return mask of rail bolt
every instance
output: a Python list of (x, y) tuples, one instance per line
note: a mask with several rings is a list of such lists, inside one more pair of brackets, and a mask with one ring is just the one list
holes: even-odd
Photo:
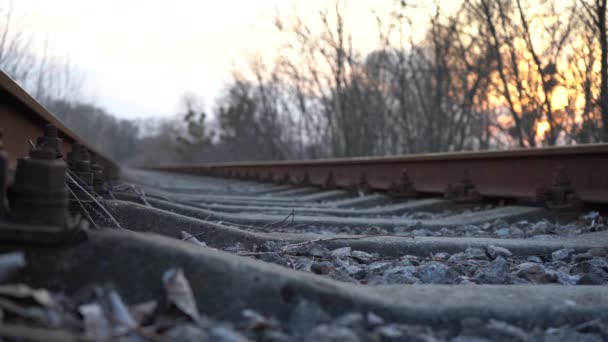
[(37, 138), (36, 145), (40, 147), (47, 147), (51, 150), (56, 151), (56, 158), (62, 158), (61, 148), (62, 144), (62, 139), (58, 138), (58, 132), (57, 127), (52, 124), (46, 124), (43, 131), (43, 135)]
[[(10, 206), (9, 220), (19, 223), (58, 226), (68, 228), (68, 214), (67, 210), (68, 200), (68, 193), (65, 183), (67, 165), (63, 160), (57, 158), (57, 150), (53, 144), (44, 143), (33, 147), (29, 154), (29, 158), (22, 158), (18, 159), (14, 182), (8, 190), (7, 195)], [(47, 142), (46, 138), (37, 141)]]
[(105, 176), (105, 168), (97, 158), (93, 158), (93, 163), (91, 167), (93, 174), (93, 189), (96, 193), (100, 195), (104, 195), (108, 192), (105, 186), (106, 179)]
[(337, 188), (333, 173), (334, 172), (330, 170), (328, 173), (327, 177), (322, 187), (324, 189), (329, 190)]
[(78, 177), (78, 179), (83, 183), (80, 185), (84, 185), (85, 189), (90, 190), (93, 183), (93, 172), (91, 166), (90, 157), (90, 153), (85, 147), (81, 147), (79, 154), (79, 158), (76, 163), (76, 170), (75, 172)]
[(468, 170), (465, 170), (460, 182), (453, 184), (449, 184), (446, 190), (444, 197), (458, 203), (477, 203), (482, 200), (482, 196), (477, 190), (474, 183)]
[(403, 169), (400, 178), (398, 182), (393, 182), (389, 191), (389, 194), (396, 197), (403, 198), (415, 198), (417, 194), (414, 183), (411, 179), (407, 170), (408, 169)]
[(0, 128), (0, 218), (4, 217), (6, 213), (6, 202), (5, 200), (6, 190), (8, 183), (8, 154), (4, 151), (3, 144), (3, 132)]
[(79, 156), (81, 148), (80, 144), (76, 142), (72, 144), (71, 150), (67, 155), (67, 159), (68, 169), (72, 171), (76, 171), (76, 166), (77, 162), (80, 158)]

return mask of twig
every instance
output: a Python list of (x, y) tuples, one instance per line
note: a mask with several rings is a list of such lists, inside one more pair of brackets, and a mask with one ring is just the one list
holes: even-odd
[(140, 196), (140, 198), (144, 203), (146, 206), (151, 207), (153, 206), (147, 201), (147, 200), (145, 192), (143, 189), (138, 189), (135, 187), (133, 187), (134, 192), (139, 196)]
[(70, 175), (71, 171), (68, 170), (68, 174), (67, 172), (66, 175), (71, 181), (74, 184), (91, 199), (94, 203), (98, 205), (102, 210), (118, 228), (123, 229), (124, 229), (118, 222), (109, 212), (106, 208), (102, 205), (86, 190)]
[[(239, 224), (226, 221), (223, 221), (220, 223), (206, 221), (212, 224), (216, 224), (221, 226), (225, 228), (236, 228), (234, 229), (242, 228), (246, 228), (254, 230), (262, 231), (263, 232), (268, 233), (269, 231), (259, 227), (252, 226)], [(194, 234), (191, 236), (196, 237), (201, 236), (208, 233), (209, 232), (202, 232), (200, 233)]]
[[(293, 224), (295, 217), (295, 211), (293, 208), (292, 210), (284, 219), (280, 221), (267, 224), (262, 227), (263, 229), (272, 227), (273, 226), (279, 224), (284, 224), (290, 217), (292, 218), (291, 223), (292, 224)], [(280, 228), (286, 228), (286, 226), (284, 226)]]
[(93, 225), (96, 229), (100, 229), (92, 218), (89, 213), (85, 208), (81, 201), (75, 194), (69, 186), (68, 185), (68, 189), (72, 195), (76, 200), (79, 205), (83, 211), (86, 217)]
[(327, 239), (322, 238), (301, 242), (299, 243), (289, 244), (283, 247), (282, 250), (284, 253), (288, 253), (288, 250), (299, 247), (304, 246), (308, 244), (325, 242), (329, 241), (348, 240), (358, 240), (367, 238), (380, 237), (393, 237), (400, 238), (415, 239), (415, 235), (402, 235), (380, 234), (375, 235), (364, 235), (353, 237), (345, 237), (325, 238)]
[(199, 240), (194, 236), (190, 234), (191, 233), (185, 231), (181, 231), (181, 236), (182, 236), (181, 240), (184, 241), (188, 241), (199, 246), (206, 247), (207, 247), (206, 243), (204, 243)]
[[(141, 195), (138, 191), (138, 187), (132, 184), (128, 183), (125, 183), (118, 185), (113, 188), (113, 191), (120, 192), (129, 192), (131, 189), (136, 195), (141, 196)], [(176, 203), (176, 201), (171, 198), (166, 196), (159, 193), (154, 193), (153, 195), (171, 203)], [(147, 202), (144, 193), (144, 198), (139, 198), (146, 203)], [(142, 193), (145, 190), (141, 189)], [(126, 186), (126, 189), (122, 189), (125, 188)]]

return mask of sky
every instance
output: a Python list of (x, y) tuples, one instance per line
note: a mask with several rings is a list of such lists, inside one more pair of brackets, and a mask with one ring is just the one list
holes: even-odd
[[(307, 22), (318, 23), (318, 11), (332, 3), (328, 0), (178, 0), (167, 1), (147, 0), (14, 0), (14, 10), (21, 22), (25, 23), (37, 42), (46, 40), (51, 55), (68, 56), (84, 75), (83, 97), (122, 118), (170, 117), (177, 113), (181, 96), (187, 92), (199, 95), (210, 109), (216, 97), (220, 95), (235, 66), (244, 66), (248, 56), (259, 56), (270, 61), (285, 39), (274, 26), (275, 13), (290, 15), (295, 11)], [(356, 47), (364, 52), (373, 50), (377, 35), (376, 23), (372, 9), (385, 10), (394, 0), (348, 0), (348, 18)]]

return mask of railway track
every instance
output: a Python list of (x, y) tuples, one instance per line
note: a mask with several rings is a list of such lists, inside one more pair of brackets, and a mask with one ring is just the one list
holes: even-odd
[[(99, 331), (86, 324), (92, 314), (87, 304), (104, 303), (99, 292), (116, 291), (130, 307), (131, 321), (117, 314), (116, 300), (110, 301), (109, 310), (100, 304), (101, 318), (109, 316), (108, 324), (145, 339), (242, 341), (248, 339), (270, 341), (307, 340), (447, 341), (500, 340), (608, 340), (608, 223), (604, 218), (608, 196), (608, 145), (600, 145), (501, 152), (440, 154), (409, 157), (187, 166), (120, 170), (112, 161), (94, 151), (98, 163), (104, 163), (113, 179), (103, 183), (86, 152), (86, 142), (59, 124), (57, 137), (65, 139), (55, 147), (54, 132), (48, 125), (58, 123), (6, 78), (0, 77), (0, 88), (7, 94), (0, 122), (11, 167), (8, 203), (0, 214), (0, 244), (3, 252), (23, 252), (26, 262), (19, 272), (0, 281), (23, 283), (61, 293), (70, 305), (60, 307), (64, 311), (77, 310), (77, 316), (53, 321), (27, 316), (0, 300), (0, 307), (9, 311), (7, 328), (0, 328), (0, 336), (18, 338), (49, 340), (52, 331), (64, 334), (55, 340), (76, 340)], [(155, 298), (158, 308), (147, 312), (147, 319), (135, 319), (142, 306), (133, 305)], [(54, 174), (66, 175), (72, 196), (57, 196), (57, 188), (65, 189), (64, 176), (59, 184), (52, 182)], [(58, 149), (65, 157), (71, 151), (68, 166), (54, 158)], [(169, 308), (178, 309), (181, 319), (167, 319)], [(72, 220), (76, 214), (87, 217), (87, 223)], [(20, 137), (13, 127), (29, 126)], [(168, 279), (182, 285), (172, 292)], [(29, 152), (29, 162), (16, 160)], [(50, 182), (36, 182), (37, 176)]]

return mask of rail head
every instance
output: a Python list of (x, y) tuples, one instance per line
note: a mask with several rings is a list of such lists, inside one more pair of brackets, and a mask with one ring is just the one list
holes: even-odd
[(546, 198), (548, 192), (563, 197), (571, 192), (583, 201), (591, 203), (608, 203), (608, 144), (583, 145), (498, 151), (440, 153), (387, 157), (344, 158), (315, 160), (239, 163), (222, 163), (191, 165), (176, 165), (147, 168), (153, 170), (230, 177), (287, 183), (323, 186), (329, 183), (342, 188), (355, 188), (364, 186), (374, 190), (394, 192), (443, 194), (450, 197), (455, 189), (472, 188), (481, 196), (505, 198), (527, 199)]
[(534, 148), (518, 148), (506, 150), (473, 151), (429, 153), (393, 156), (341, 158), (323, 159), (299, 160), (238, 162), (187, 164), (178, 164), (154, 166), (141, 166), (142, 169), (173, 171), (171, 170), (194, 169), (238, 168), (247, 167), (303, 167), (345, 165), (380, 164), (409, 163), (435, 161), (457, 161), (499, 159), (544, 158), (560, 157), (580, 155), (604, 155), (608, 157), (608, 143), (598, 143), (596, 144), (577, 145)]
[(45, 124), (52, 124), (57, 127), (59, 135), (64, 141), (63, 151), (65, 156), (73, 143), (78, 143), (88, 149), (91, 153), (103, 162), (110, 177), (117, 177), (120, 169), (118, 164), (92, 146), (84, 139), (67, 127), (63, 123), (41, 104), (30, 95), (6, 73), (0, 70), (0, 95), (2, 99), (0, 106), (0, 126), (4, 131), (5, 148), (8, 152), (13, 166), (16, 158), (27, 155), (29, 148), (28, 140), (33, 140), (42, 133)]

